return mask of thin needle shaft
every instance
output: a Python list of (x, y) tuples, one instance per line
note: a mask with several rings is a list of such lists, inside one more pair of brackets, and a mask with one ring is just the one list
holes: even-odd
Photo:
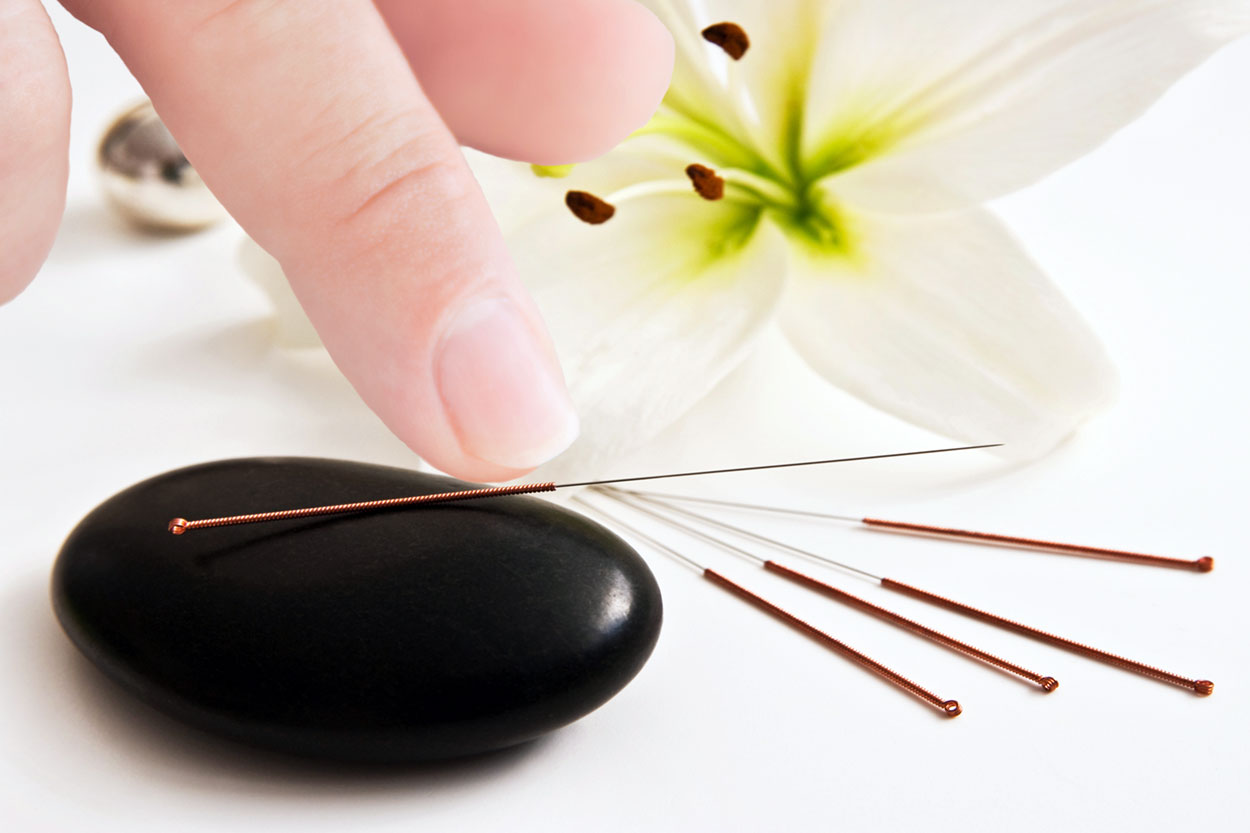
[(194, 529), (245, 524), (427, 504), (448, 502), (490, 497), (548, 492), (556, 489), (739, 472), (789, 468), (922, 455), (997, 447), (1002, 444), (978, 445), (861, 456), (706, 470), (680, 472), (604, 480), (575, 482), (558, 484), (549, 482), (459, 490), (448, 492), (254, 513), (195, 520), (175, 518), (168, 523), (168, 531), (177, 536)]
[(877, 531), (941, 538), (969, 543), (992, 545), (1080, 556), (1199, 572), (1210, 572), (1213, 568), (1213, 558), (1183, 559), (1109, 548), (1065, 543), (1047, 540), (867, 517), (859, 517), (833, 513), (726, 500), (640, 491), (639, 494), (663, 500), (721, 506), (784, 515), (815, 518), (861, 525)]
[(687, 471), (663, 474), (557, 484), (557, 488), (605, 485), (685, 477), (810, 466), (934, 454), (1001, 447), (1002, 443), (986, 444), (932, 449), (862, 456), (759, 465), (707, 470)]
[(835, 514), (811, 510), (806, 510), (752, 503), (640, 490), (630, 490), (634, 494), (670, 502), (692, 503), (794, 516), (808, 517), (826, 520), (831, 520), (857, 524), (862, 522), (862, 518), (856, 516)]
[(680, 531), (689, 536), (697, 538), (713, 545), (725, 551), (742, 557), (761, 567), (765, 565), (767, 559), (715, 536), (663, 514), (634, 499), (634, 493), (624, 490), (596, 488), (595, 491), (617, 502), (628, 506), (637, 511)]
[(625, 530), (629, 535), (643, 541), (648, 545), (690, 567), (701, 574), (707, 569), (704, 565), (685, 555), (664, 543), (646, 534), (579, 496), (574, 496), (571, 501), (589, 509), (601, 517)]
[(712, 544), (728, 552), (743, 556), (767, 570), (843, 604), (953, 650), (958, 653), (1000, 669), (1037, 685), (1047, 694), (1059, 686), (1055, 678), (1038, 674), (887, 609), (874, 604), (790, 567), (754, 554), (718, 537), (704, 532), (625, 497), (629, 493), (621, 490), (604, 491), (605, 495), (684, 533)]
[(963, 711), (957, 701), (943, 699), (822, 630), (712, 569), (700, 566), (693, 560), (681, 554), (673, 548), (649, 536), (578, 496), (572, 500), (590, 508), (631, 535), (688, 565), (701, 570), (702, 577), (721, 589), (768, 614), (930, 705), (948, 717), (957, 717)]
[[(812, 560), (853, 573), (874, 581), (880, 582), (882, 577), (856, 567), (748, 530), (662, 501), (635, 495), (639, 499), (653, 505), (661, 506), (673, 512), (695, 520), (701, 523), (723, 529), (741, 537)], [(607, 486), (605, 491), (613, 492), (622, 491)]]

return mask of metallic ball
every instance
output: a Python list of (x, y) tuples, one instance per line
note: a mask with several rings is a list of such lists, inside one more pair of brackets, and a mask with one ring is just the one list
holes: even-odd
[(211, 225), (229, 216), (185, 157), (149, 102), (145, 101), (122, 113), (104, 133), (98, 149), (97, 160), (104, 191), (111, 204), (130, 220), (144, 228), (162, 231), (192, 231)]

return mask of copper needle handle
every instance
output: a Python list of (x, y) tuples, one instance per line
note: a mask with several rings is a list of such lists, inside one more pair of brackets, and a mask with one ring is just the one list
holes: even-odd
[(1058, 553), (1100, 558), (1200, 572), (1210, 572), (1213, 568), (1213, 558), (1208, 556), (1192, 560), (1153, 555), (1122, 550), (1065, 543), (954, 528), (865, 517), (860, 521), (866, 526), (887, 531), (929, 536), (996, 545), (1011, 546)]
[(490, 497), (555, 491), (556, 485), (551, 482), (480, 488), (368, 501), (248, 514), (198, 520), (174, 519), (169, 522), (168, 531), (175, 535), (181, 535), (190, 530), (212, 527), (282, 520), (423, 504), (440, 503)]
[(1167, 683), (1191, 690), (1202, 696), (1211, 695), (1214, 684), (1208, 680), (1194, 680), (1101, 650), (979, 609), (889, 578), (882, 578), (879, 583), (887, 589), (933, 604), (992, 625), (1060, 647), (1091, 659)]
[(963, 711), (956, 700), (944, 700), (894, 671), (859, 652), (837, 639), (713, 570), (709, 568), (703, 570), (702, 575), (706, 579), (750, 604), (766, 612), (799, 631), (931, 705), (948, 717), (956, 717)]
[(1006, 671), (1038, 685), (1046, 693), (1054, 691), (1059, 685), (1055, 678), (1041, 675), (963, 642), (870, 602), (787, 566), (769, 560), (762, 565), (768, 570), (815, 591), (883, 620), (913, 632), (932, 641)]

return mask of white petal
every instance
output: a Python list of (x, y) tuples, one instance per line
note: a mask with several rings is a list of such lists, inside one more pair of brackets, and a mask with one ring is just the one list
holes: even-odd
[(796, 262), (781, 312), (782, 325), (795, 347), (816, 370), (837, 385), (881, 409), (936, 432), (967, 442), (1006, 442), (1012, 456), (1029, 457), (1048, 451), (1115, 396), (1115, 374), (1100, 344), (1081, 317), (989, 214), (976, 209), (959, 213), (913, 217), (859, 213), (846, 217), (850, 241), (847, 255)]
[(620, 199), (614, 218), (599, 226), (586, 225), (564, 209), (531, 223), (509, 239), (511, 251), (552, 332), (582, 425), (582, 435), (572, 448), (545, 469), (547, 477), (563, 471), (590, 472), (644, 443), (683, 414), (732, 369), (773, 313), (785, 278), (786, 242), (774, 228), (759, 221), (757, 210), (723, 201), (709, 203), (691, 193), (675, 192)]
[(837, 189), (861, 206), (900, 212), (940, 210), (979, 203), (1030, 183), (1096, 147), (1119, 128), (1139, 115), (1184, 73), (1250, 27), (1250, 2), (1239, 0), (951, 0), (918, 3), (913, 0), (845, 0), (827, 26), (814, 62), (808, 96), (805, 154), (811, 168), (822, 171), (843, 170)]

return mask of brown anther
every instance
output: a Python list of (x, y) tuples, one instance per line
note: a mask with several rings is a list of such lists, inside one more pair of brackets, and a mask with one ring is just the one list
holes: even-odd
[(740, 60), (750, 47), (750, 41), (745, 31), (737, 24), (730, 22), (723, 22), (708, 26), (700, 32), (705, 40), (721, 48), (734, 60)]
[(565, 202), (570, 211), (579, 219), (589, 224), (596, 225), (601, 224), (612, 218), (615, 212), (615, 207), (609, 203), (590, 193), (583, 191), (570, 190), (566, 193)]
[(686, 167), (685, 172), (690, 179), (696, 192), (703, 198), (710, 201), (722, 200), (724, 193), (725, 181), (712, 168), (696, 163), (692, 163)]

